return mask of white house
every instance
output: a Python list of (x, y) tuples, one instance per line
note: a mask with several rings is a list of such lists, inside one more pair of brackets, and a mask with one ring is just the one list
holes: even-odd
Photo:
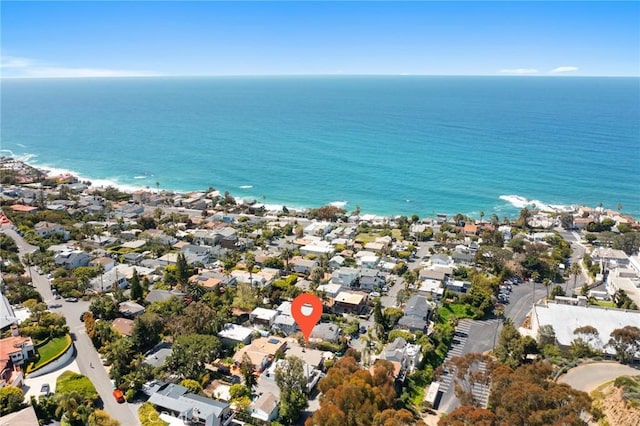
[(420, 345), (410, 344), (406, 342), (403, 338), (398, 337), (384, 348), (380, 356), (380, 358), (385, 360), (399, 362), (401, 366), (401, 370), (411, 373), (418, 368), (422, 357), (421, 349)]
[(271, 422), (277, 419), (279, 410), (279, 401), (276, 396), (269, 392), (265, 392), (249, 405), (250, 416), (264, 422)]
[(58, 254), (54, 256), (54, 261), (56, 265), (62, 267), (66, 269), (73, 269), (82, 266), (88, 266), (91, 259), (90, 255), (84, 251), (78, 250), (74, 250), (72, 251), (65, 251)]

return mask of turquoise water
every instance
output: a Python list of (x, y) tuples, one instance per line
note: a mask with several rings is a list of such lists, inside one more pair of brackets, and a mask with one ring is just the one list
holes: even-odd
[(378, 214), (413, 214), (454, 213), (515, 215), (520, 204), (508, 195), (517, 195), (542, 204), (602, 203), (611, 209), (622, 203), (623, 211), (640, 216), (640, 79), (631, 78), (410, 77), (258, 77), (2, 80), (2, 149), (29, 159), (30, 163), (74, 171), (96, 183), (107, 181), (135, 187), (149, 186), (184, 191), (214, 187), (240, 197), (293, 207), (314, 207), (333, 202), (346, 202), (347, 211), (359, 205), (363, 212)]

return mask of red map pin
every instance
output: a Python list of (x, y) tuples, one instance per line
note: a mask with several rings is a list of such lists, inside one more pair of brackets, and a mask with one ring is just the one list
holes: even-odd
[(322, 315), (323, 309), (322, 301), (315, 295), (308, 293), (303, 293), (298, 296), (292, 301), (291, 310), (292, 315), (302, 332), (307, 342), (313, 329), (320, 319)]

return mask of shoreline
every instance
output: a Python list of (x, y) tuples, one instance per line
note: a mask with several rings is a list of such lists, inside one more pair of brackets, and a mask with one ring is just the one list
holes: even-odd
[[(48, 177), (71, 175), (80, 182), (91, 182), (90, 188), (103, 188), (112, 187), (129, 194), (139, 191), (148, 191), (153, 193), (157, 191), (154, 180), (151, 185), (136, 185), (118, 182), (109, 178), (95, 179), (73, 170), (34, 162), (32, 158), (37, 158), (36, 154), (16, 155), (10, 150), (0, 150), (0, 159), (4, 162), (12, 160), (44, 173)], [(518, 215), (518, 211), (526, 207), (530, 209), (534, 208), (544, 213), (559, 214), (576, 211), (579, 207), (590, 207), (583, 203), (559, 204), (545, 203), (537, 199), (531, 199), (515, 194), (507, 194), (496, 197), (506, 203), (506, 208), (517, 210), (512, 214), (507, 214), (495, 206), (493, 210), (485, 211), (485, 221), (495, 213), (499, 218), (506, 217), (512, 219)], [(303, 211), (329, 205), (343, 209), (348, 213), (356, 209), (359, 204), (346, 201), (334, 201), (314, 206), (299, 206), (291, 204), (276, 202), (272, 203), (260, 202), (260, 197), (244, 196), (238, 192), (253, 189), (253, 185), (240, 185), (234, 192), (228, 191), (238, 204), (246, 203), (259, 207), (264, 206), (266, 211), (272, 212), (281, 211), (284, 207), (292, 211)], [(166, 192), (180, 195), (207, 192), (206, 188), (187, 190), (160, 186), (160, 192)], [(450, 217), (460, 213), (470, 217), (479, 216), (478, 211), (466, 212), (433, 211), (433, 214), (420, 217), (433, 218), (440, 214), (444, 214)], [(361, 211), (361, 216), (368, 216), (377, 218), (396, 217), (400, 214), (383, 214)], [(621, 215), (636, 218), (631, 214), (621, 211)], [(226, 191), (217, 188), (213, 188), (222, 194)], [(4, 152), (10, 152), (11, 156), (1, 155)], [(155, 175), (144, 175), (145, 180)], [(143, 175), (133, 177), (142, 180)]]

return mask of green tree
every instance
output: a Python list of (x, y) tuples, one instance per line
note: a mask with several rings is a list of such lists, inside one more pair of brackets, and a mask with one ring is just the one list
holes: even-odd
[(511, 321), (510, 319), (505, 319), (498, 343), (494, 350), (494, 354), (500, 362), (511, 367), (518, 367), (522, 362), (525, 355), (524, 341), (522, 337)]
[(201, 385), (198, 381), (190, 379), (183, 379), (180, 383), (180, 385), (185, 387), (192, 393), (197, 394), (201, 393), (203, 389)]
[(89, 307), (89, 311), (93, 314), (94, 318), (99, 319), (106, 320), (110, 320), (115, 318), (118, 312), (118, 307), (114, 299), (110, 295), (106, 294), (100, 294), (93, 299)]
[(299, 358), (293, 356), (289, 356), (276, 368), (275, 375), (275, 380), (281, 392), (280, 397), (281, 406), (280, 407), (280, 420), (287, 425), (291, 424), (298, 419), (303, 410), (307, 407), (308, 403), (307, 396), (307, 379), (304, 370), (304, 362)]
[(640, 352), (640, 328), (633, 326), (627, 326), (613, 330), (608, 345), (614, 349), (619, 360), (623, 362), (627, 362), (631, 361), (636, 353)]
[(73, 425), (84, 425), (88, 423), (88, 419), (92, 411), (93, 411), (92, 402), (76, 391), (63, 392), (65, 393), (56, 394), (56, 400), (58, 407), (56, 410), (56, 415), (65, 417), (69, 423)]
[(257, 379), (255, 375), (254, 368), (253, 364), (248, 354), (244, 352), (240, 366), (240, 371), (244, 380), (245, 385), (250, 391), (257, 383)]
[(141, 304), (143, 297), (143, 291), (139, 276), (137, 271), (134, 267), (131, 280), (129, 281), (130, 287), (130, 295), (131, 299)]
[(23, 408), (24, 395), (23, 391), (19, 388), (11, 385), (0, 388), (0, 415), (5, 415), (19, 410)]
[(134, 323), (131, 336), (131, 340), (135, 349), (139, 352), (144, 352), (150, 349), (159, 342), (161, 337), (160, 334), (162, 331), (164, 326), (161, 318), (157, 315), (151, 312), (146, 312), (134, 319)]
[(167, 368), (186, 378), (199, 379), (205, 370), (205, 364), (214, 361), (218, 356), (220, 352), (220, 341), (215, 336), (196, 334), (178, 336), (173, 346), (172, 354), (167, 360)]

